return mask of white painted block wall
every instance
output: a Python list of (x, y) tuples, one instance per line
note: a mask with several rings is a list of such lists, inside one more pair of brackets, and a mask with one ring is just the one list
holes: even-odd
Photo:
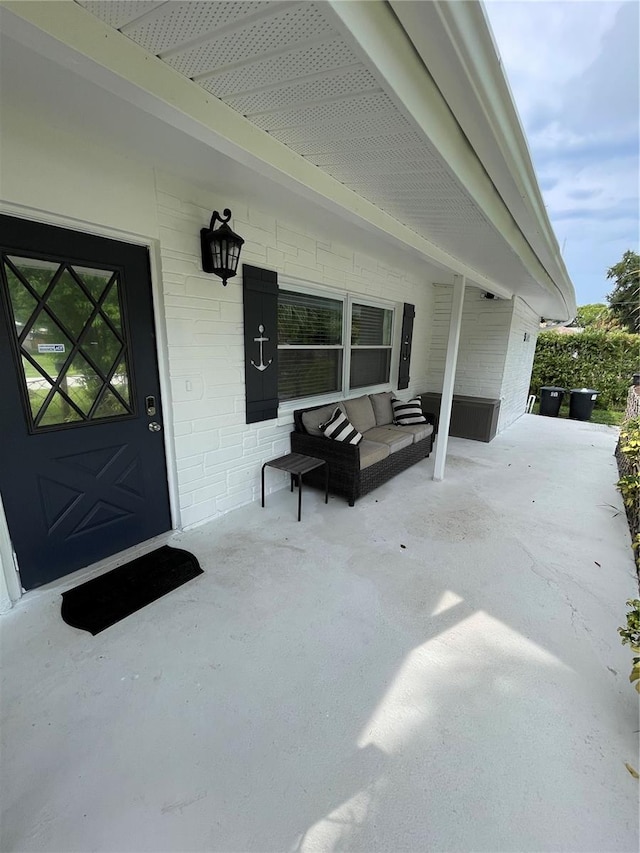
[[(249, 425), (245, 424), (244, 363), (241, 277), (231, 280), (226, 286), (200, 269), (199, 231), (219, 200), (198, 188), (163, 173), (156, 176), (164, 313), (166, 318), (167, 352), (170, 375), (181, 524), (188, 528), (259, 498), (261, 463), (289, 451), (292, 414), (282, 409), (278, 420)], [(432, 308), (431, 283), (392, 268), (383, 260), (355, 251), (351, 246), (327, 239), (301, 221), (294, 222), (227, 198), (233, 213), (232, 227), (245, 238), (241, 261), (277, 270), (282, 285), (290, 275), (305, 283), (417, 305), (410, 389), (407, 394), (424, 388)], [(269, 471), (269, 485), (285, 486), (287, 477)]]
[[(483, 298), (483, 291), (468, 287), (465, 294), (457, 369), (454, 390), (454, 394), (501, 399), (498, 432), (506, 428), (525, 412), (538, 328), (539, 319), (522, 299), (504, 300)], [(452, 300), (452, 287), (447, 285), (435, 285), (431, 348), (429, 353), (426, 391), (442, 391), (448, 331)], [(525, 342), (525, 333), (530, 336)]]
[[(499, 398), (501, 393), (505, 353), (508, 340), (513, 307), (511, 300), (489, 300), (482, 297), (483, 291), (468, 286), (465, 291), (460, 341), (454, 392), (456, 394), (480, 397)], [(428, 360), (427, 391), (441, 391), (442, 387), (452, 300), (452, 287), (445, 285), (435, 285), (433, 324), (431, 347)]]
[[(243, 325), (241, 276), (230, 281), (226, 289), (218, 278), (201, 272), (199, 230), (208, 224), (213, 208), (232, 207), (234, 227), (245, 239), (241, 262), (264, 266), (312, 284), (416, 306), (411, 386), (404, 394), (424, 390), (431, 330), (433, 270), (413, 259), (403, 268), (398, 267), (399, 252), (347, 225), (341, 226), (342, 241), (335, 242), (336, 223), (317, 226), (326, 219), (309, 205), (309, 217), (300, 214), (300, 201), (293, 217), (280, 197), (269, 212), (250, 203), (192, 185), (129, 155), (126, 150), (106, 146), (98, 134), (78, 121), (34, 115), (28, 104), (3, 100), (3, 158), (13, 166), (3, 174), (1, 206), (6, 213), (149, 245), (151, 249), (161, 372), (164, 386), (164, 416), (174, 511), (178, 527), (193, 526), (258, 498), (261, 463), (290, 449), (291, 413), (282, 412), (277, 421), (245, 425)], [(0, 605), (16, 594), (7, 588), (4, 575), (0, 584)], [(270, 471), (270, 488), (285, 486), (286, 476)], [(7, 578), (13, 571), (10, 550), (0, 556)]]
[[(434, 269), (409, 258), (399, 261), (399, 252), (346, 224), (336, 241), (337, 226), (310, 204), (301, 212), (300, 199), (292, 216), (281, 196), (265, 211), (251, 199), (231, 198), (187, 182), (130, 155), (124, 148), (105, 144), (100, 135), (74, 115), (63, 117), (35, 114), (28, 103), (3, 99), (3, 160), (13, 165), (2, 173), (2, 207), (7, 213), (149, 245), (151, 250), (171, 487), (177, 524), (184, 527), (201, 523), (258, 498), (260, 467), (264, 461), (288, 450), (293, 417), (284, 410), (276, 421), (245, 425), (242, 289), (240, 276), (224, 287), (217, 278), (201, 272), (198, 230), (208, 224), (213, 209), (228, 206), (233, 210), (232, 226), (246, 239), (241, 261), (276, 270), (285, 285), (287, 276), (316, 285), (416, 306), (409, 394), (440, 388), (450, 303), (446, 287), (433, 287)], [(504, 358), (510, 334), (511, 303), (480, 300), (480, 291), (467, 291), (457, 392), (498, 397), (505, 368), (515, 373), (510, 381), (516, 395), (518, 360), (515, 345)], [(6, 541), (0, 559), (8, 577), (13, 571)], [(270, 471), (270, 488), (285, 486), (287, 477)], [(16, 595), (0, 581), (0, 604)]]
[(502, 401), (498, 425), (498, 431), (504, 430), (525, 412), (529, 393), (530, 380), (538, 335), (540, 318), (521, 298), (515, 298), (504, 368), (502, 386)]

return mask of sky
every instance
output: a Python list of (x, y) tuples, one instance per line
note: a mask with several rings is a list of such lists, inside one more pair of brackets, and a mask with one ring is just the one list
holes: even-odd
[(575, 290), (578, 305), (605, 301), (614, 284), (606, 276), (607, 269), (618, 262), (626, 249), (639, 250), (639, 77), (640, 5), (637, 0), (618, 2), (610, 0), (485, 0), (484, 4), (528, 142), (545, 205)]

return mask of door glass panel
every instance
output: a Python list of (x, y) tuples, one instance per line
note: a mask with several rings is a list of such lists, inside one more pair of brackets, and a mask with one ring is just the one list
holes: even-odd
[(16, 329), (19, 336), (33, 313), (38, 303), (21, 280), (15, 276), (12, 269), (5, 263), (5, 269)]
[(40, 297), (44, 294), (54, 275), (60, 267), (59, 263), (45, 260), (21, 258), (9, 256), (9, 259), (18, 271), (20, 275), (24, 277)]
[(61, 385), (73, 402), (87, 415), (103, 385), (103, 381), (79, 352), (74, 358), (66, 373)]
[(83, 344), (83, 349), (106, 375), (113, 368), (120, 355), (121, 349), (121, 342), (116, 336), (100, 314), (94, 320), (86, 337)]
[[(57, 377), (72, 347), (71, 341), (62, 331), (58, 325), (43, 308), (38, 314), (22, 345), (23, 351), (30, 354), (32, 358), (45, 374), (54, 379)], [(33, 375), (37, 375), (37, 369), (30, 365)]]
[[(13, 270), (5, 257), (4, 270), (22, 364), (31, 425), (34, 429), (134, 414), (128, 360), (128, 342), (125, 336), (118, 272), (67, 265), (65, 270), (56, 262), (12, 257)], [(58, 271), (62, 271), (47, 295), (45, 306), (38, 311), (38, 303), (30, 287), (42, 298)], [(45, 402), (53, 388), (54, 393), (48, 403)], [(93, 313), (95, 318), (87, 325)]]
[(37, 369), (22, 355), (22, 360), (23, 368), (26, 380), (26, 385), (32, 416), (35, 420), (40, 410), (53, 384), (41, 375)]
[(56, 391), (51, 401), (47, 406), (41, 419), (38, 425), (43, 426), (59, 425), (67, 423), (79, 422), (83, 420), (82, 415), (76, 411), (60, 393)]
[(74, 265), (73, 269), (79, 276), (95, 300), (98, 301), (105, 289), (108, 283), (114, 275), (113, 271), (109, 271), (86, 268)]
[(93, 416), (94, 419), (111, 417), (124, 414), (128, 414), (128, 410), (115, 396), (108, 387)]
[(122, 333), (121, 313), (118, 290), (118, 282), (116, 281), (112, 286), (102, 305), (102, 312), (106, 315), (118, 332)]
[(113, 376), (110, 384), (119, 394), (124, 399), (127, 404), (130, 404), (128, 370), (126, 360), (127, 359), (123, 357), (120, 361)]
[(47, 302), (48, 307), (53, 311), (57, 318), (72, 334), (76, 338), (80, 335), (95, 306), (75, 280), (69, 271), (65, 271), (57, 282)]

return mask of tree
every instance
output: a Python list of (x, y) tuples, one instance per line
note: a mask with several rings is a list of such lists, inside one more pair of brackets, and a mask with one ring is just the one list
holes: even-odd
[(623, 327), (634, 333), (640, 333), (640, 255), (628, 249), (624, 254), (620, 262), (609, 268), (607, 278), (616, 281), (612, 292), (606, 296), (611, 311)]
[(578, 307), (575, 321), (575, 325), (584, 329), (591, 330), (605, 330), (620, 329), (620, 325), (609, 307), (603, 303), (593, 303)]

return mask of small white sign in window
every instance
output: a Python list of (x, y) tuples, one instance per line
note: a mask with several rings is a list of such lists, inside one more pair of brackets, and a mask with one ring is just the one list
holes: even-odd
[(65, 344), (38, 344), (38, 353), (65, 353)]

